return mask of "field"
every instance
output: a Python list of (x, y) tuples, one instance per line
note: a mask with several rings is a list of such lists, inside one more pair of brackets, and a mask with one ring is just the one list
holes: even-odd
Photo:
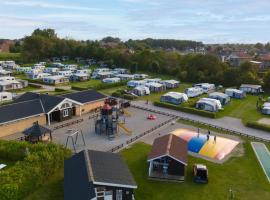
[(0, 60), (19, 60), (21, 58), (21, 54), (19, 53), (0, 53)]
[[(196, 158), (189, 156), (188, 167), (186, 173), (186, 181), (182, 184), (153, 181), (147, 179), (147, 161), (146, 163), (147, 156), (150, 150), (150, 146), (142, 143), (138, 143), (131, 148), (122, 152), (122, 154), (128, 164), (131, 171), (139, 187), (136, 191), (135, 195), (136, 199), (142, 199), (147, 200), (153, 199), (158, 200), (169, 199), (178, 199), (191, 200), (195, 199), (220, 200), (226, 200), (229, 196), (229, 190), (233, 189), (236, 200), (241, 199), (250, 200), (257, 199), (266, 200), (270, 199), (270, 185), (267, 181), (265, 176), (257, 161), (249, 142), (244, 144), (245, 151), (245, 155), (241, 157), (236, 157), (232, 158), (224, 164), (221, 165), (212, 163)], [(205, 185), (198, 185), (193, 183), (192, 178), (192, 166), (196, 163), (203, 163), (207, 165), (209, 172), (209, 184)]]
[(21, 89), (12, 90), (9, 92), (20, 93), (28, 92), (40, 89), (40, 87), (32, 85), (30, 85), (26, 87)]
[(76, 87), (80, 87), (85, 88), (94, 87), (102, 83), (101, 82), (101, 81), (96, 79), (92, 79), (88, 81), (78, 82), (70, 82), (70, 85)]

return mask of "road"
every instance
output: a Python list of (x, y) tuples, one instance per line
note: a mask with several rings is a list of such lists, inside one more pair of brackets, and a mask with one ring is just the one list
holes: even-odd
[(143, 101), (134, 101), (133, 100), (132, 105), (142, 106), (141, 107), (152, 109), (158, 111), (160, 111), (171, 114), (181, 117), (187, 118), (189, 119), (198, 121), (202, 123), (205, 123), (231, 130), (247, 134), (248, 135), (268, 140), (270, 140), (270, 133), (268, 132), (255, 129), (251, 128), (245, 126), (240, 119), (230, 117), (226, 117), (217, 119), (213, 119), (200, 116), (192, 114), (182, 112), (160, 107), (155, 106), (151, 103), (147, 104)]

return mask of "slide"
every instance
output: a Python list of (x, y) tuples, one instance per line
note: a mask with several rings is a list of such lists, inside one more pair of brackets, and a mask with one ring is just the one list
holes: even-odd
[(118, 126), (123, 129), (126, 134), (131, 135), (132, 133), (132, 131), (126, 127), (124, 123), (118, 122)]

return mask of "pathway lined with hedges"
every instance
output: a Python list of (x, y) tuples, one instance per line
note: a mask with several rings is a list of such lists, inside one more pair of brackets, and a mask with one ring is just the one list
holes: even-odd
[(230, 117), (226, 117), (218, 119), (213, 119), (200, 116), (183, 112), (155, 106), (151, 103), (147, 104), (146, 103), (145, 101), (134, 101), (133, 100), (132, 105), (139, 106), (145, 108), (163, 112), (171, 114), (177, 116), (186, 118), (197, 121), (201, 123), (205, 123), (209, 124), (233, 131), (239, 132), (252, 136), (267, 140), (270, 140), (270, 132), (264, 131), (259, 130), (247, 127), (242, 123), (240, 119)]

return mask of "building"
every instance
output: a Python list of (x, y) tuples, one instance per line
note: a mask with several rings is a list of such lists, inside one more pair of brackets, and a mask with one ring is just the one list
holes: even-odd
[(243, 51), (236, 51), (234, 52), (228, 57), (228, 61), (232, 66), (239, 67), (242, 63), (247, 62), (249, 62), (254, 58), (245, 52)]
[(138, 96), (141, 96), (150, 95), (150, 91), (148, 87), (144, 86), (139, 86), (135, 87), (132, 91), (132, 93)]
[(166, 88), (170, 89), (179, 87), (180, 83), (179, 81), (173, 80), (165, 80), (160, 82), (166, 86)]
[(259, 56), (258, 59), (261, 63), (261, 68), (265, 69), (269, 69), (270, 67), (270, 53), (266, 54), (264, 54)]
[(196, 97), (202, 95), (204, 93), (202, 88), (198, 87), (190, 87), (192, 88), (187, 88), (185, 91), (185, 92), (189, 98), (192, 97)]
[(12, 93), (8, 92), (0, 92), (0, 103), (7, 101), (11, 101), (13, 97)]
[(228, 103), (229, 103), (230, 99), (229, 95), (219, 92), (214, 92), (209, 94), (209, 98), (216, 99), (220, 101), (222, 105), (224, 105)]
[(117, 83), (121, 81), (121, 79), (117, 77), (113, 77), (115, 78), (106, 78), (102, 80), (102, 82), (107, 83)]
[(201, 98), (196, 104), (196, 108), (200, 110), (203, 110), (211, 112), (218, 112), (221, 108), (222, 110), (222, 106), (219, 100), (208, 98)]
[(263, 93), (263, 90), (261, 85), (244, 84), (243, 84), (242, 84), (239, 89), (240, 90), (246, 93), (257, 94)]
[(149, 165), (148, 174), (149, 178), (158, 180), (175, 181), (184, 181), (185, 173), (185, 168), (188, 162), (188, 143), (184, 140), (172, 134), (169, 134), (155, 139), (150, 153), (148, 157), (147, 161)]
[(149, 88), (150, 92), (162, 92), (166, 90), (166, 86), (162, 84), (155, 82), (149, 82), (144, 85)]
[(169, 92), (165, 94), (160, 97), (160, 101), (163, 102), (169, 103), (173, 104), (178, 105), (184, 102), (188, 101), (188, 98), (186, 94), (185, 93), (173, 92)]
[(229, 88), (225, 90), (225, 94), (226, 94), (230, 97), (232, 98), (241, 99), (245, 98), (246, 94), (244, 91), (239, 90), (231, 88)]
[(54, 85), (63, 84), (70, 82), (68, 81), (70, 80), (66, 77), (59, 75), (56, 75), (52, 76), (48, 76), (43, 78), (43, 82), (46, 83)]
[(15, 100), (15, 103), (6, 105), (0, 107), (0, 137), (10, 135), (15, 133), (24, 131), (25, 129), (30, 127), (33, 123), (38, 121), (39, 125), (51, 125), (51, 123), (55, 123), (63, 121), (70, 119), (75, 116), (79, 116), (96, 110), (103, 106), (106, 96), (100, 93), (93, 90), (84, 91), (68, 94), (61, 96), (52, 96), (45, 94), (38, 94), (30, 92), (25, 93)]
[(96, 200), (100, 199), (109, 200), (133, 200), (134, 198), (133, 193), (137, 186), (128, 168), (119, 154), (97, 151), (89, 150), (85, 150), (73, 155), (70, 159), (65, 160), (64, 165), (64, 200), (78, 200), (78, 196), (80, 200)]
[(270, 115), (270, 103), (268, 102), (267, 102), (263, 104), (262, 109), (262, 113), (268, 115)]

